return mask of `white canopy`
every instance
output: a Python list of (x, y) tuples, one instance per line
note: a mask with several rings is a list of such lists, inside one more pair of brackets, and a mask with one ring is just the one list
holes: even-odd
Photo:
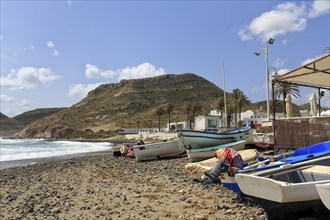
[(319, 88), (330, 89), (330, 54), (321, 57), (315, 60), (300, 67), (280, 76), (276, 79), (273, 80), (289, 83), (301, 85), (306, 86)]

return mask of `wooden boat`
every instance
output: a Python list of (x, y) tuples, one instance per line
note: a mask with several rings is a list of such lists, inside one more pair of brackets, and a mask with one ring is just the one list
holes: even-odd
[(252, 128), (250, 126), (246, 126), (244, 127), (238, 128), (218, 133), (202, 131), (186, 130), (180, 130), (178, 133), (179, 144), (178, 144), (180, 148), (187, 149), (195, 149), (212, 146), (224, 144), (237, 141), (246, 139), (248, 137), (247, 135), (248, 131)]
[(274, 138), (273, 133), (255, 133), (251, 135), (253, 139), (253, 144), (259, 147), (266, 148), (270, 148), (274, 147)]
[(159, 159), (165, 157), (175, 156), (184, 153), (185, 150), (179, 148), (178, 146), (178, 142), (179, 141), (175, 140), (174, 141), (170, 141), (141, 145), (137, 145), (133, 146), (133, 148), (135, 155), (136, 161), (148, 160), (155, 159)]
[(218, 145), (210, 147), (201, 148), (195, 149), (186, 150), (187, 155), (191, 162), (194, 162), (203, 160), (208, 159), (212, 157), (215, 151), (221, 148), (231, 147), (236, 150), (243, 150), (244, 148), (244, 143), (246, 142), (245, 140), (241, 140), (241, 141), (232, 142), (230, 143)]
[(330, 183), (326, 183), (324, 184), (317, 184), (315, 185), (318, 193), (321, 199), (321, 200), (325, 206), (326, 206), (329, 211), (330, 209)]
[(276, 218), (282, 218), (282, 215), (289, 219), (291, 218), (290, 215), (294, 216), (310, 208), (314, 208), (315, 213), (330, 214), (329, 210), (320, 208), (320, 204), (322, 205), (319, 195), (315, 186), (318, 184), (330, 183), (330, 155), (327, 155), (298, 163), (286, 165), (279, 167), (258, 172), (246, 174), (243, 173), (235, 175), (235, 179), (238, 184), (241, 191), (260, 205), (266, 210), (269, 219)]

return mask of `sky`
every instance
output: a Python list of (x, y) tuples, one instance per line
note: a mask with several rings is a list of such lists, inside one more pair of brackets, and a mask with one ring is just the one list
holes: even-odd
[[(10, 117), (39, 108), (70, 107), (84, 98), (89, 91), (104, 83), (117, 83), (122, 79), (134, 79), (169, 74), (193, 73), (206, 79), (229, 92), (238, 87), (253, 102), (266, 100), (266, 76), (265, 47), (269, 38), (275, 39), (274, 44), (268, 46), (270, 74), (276, 69), (278, 73), (282, 74), (329, 52), (326, 48), (330, 46), (330, 0), (304, 1), (242, 1), (121, 1), (80, 1), (76, 0), (40, 1), (13, 1), (1, 0), (1, 29), (0, 33), (1, 53), (1, 112)], [(317, 90), (301, 88), (301, 97), (292, 101), (297, 104), (308, 103), (310, 95)], [(329, 92), (322, 100), (322, 106), (329, 106)], [(254, 56), (257, 51), (261, 52), (261, 56)], [(222, 77), (225, 73), (225, 83)]]

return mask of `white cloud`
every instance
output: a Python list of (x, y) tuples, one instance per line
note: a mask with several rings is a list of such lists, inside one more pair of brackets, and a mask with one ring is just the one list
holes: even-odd
[(103, 78), (113, 78), (117, 77), (119, 82), (122, 79), (136, 79), (141, 78), (152, 77), (161, 75), (166, 74), (164, 68), (157, 68), (153, 65), (148, 62), (146, 62), (134, 67), (126, 67), (122, 69), (112, 70), (102, 70), (100, 69), (96, 66), (91, 64), (87, 64), (85, 67), (85, 76), (88, 78), (98, 78), (96, 79)]
[(309, 58), (305, 60), (301, 63), (301, 66), (305, 65), (315, 60), (320, 58), (321, 57), (323, 56), (317, 56), (313, 58)]
[(53, 41), (50, 41), (46, 42), (47, 47), (50, 48), (55, 48), (55, 43), (54, 45)]
[(242, 26), (238, 32), (239, 37), (243, 40), (250, 40), (256, 37), (263, 41), (269, 38), (275, 38), (276, 36), (285, 35), (288, 33), (302, 31), (306, 28), (308, 19), (313, 18), (329, 13), (330, 5), (329, 0), (321, 1), (314, 1), (312, 5), (303, 3), (287, 2), (279, 4), (271, 11), (265, 12), (258, 17), (254, 18), (248, 25)]
[(85, 97), (88, 93), (90, 91), (94, 89), (100, 85), (101, 85), (100, 83), (98, 84), (90, 84), (86, 85), (82, 84), (78, 84), (69, 86), (69, 91), (67, 95), (70, 97), (78, 96), (79, 97)]
[(315, 0), (312, 5), (312, 8), (309, 13), (309, 17), (314, 18), (325, 14), (329, 14), (330, 8), (330, 0)]
[(55, 43), (53, 41), (49, 41), (47, 42), (46, 43), (47, 47), (52, 50), (51, 53), (53, 56), (59, 56), (60, 54), (58, 50), (58, 49), (55, 48)]
[(115, 72), (111, 70), (107, 70), (105, 71), (101, 70), (96, 66), (92, 64), (86, 64), (85, 67), (85, 76), (90, 79), (95, 78), (99, 79), (100, 78), (112, 78), (116, 76), (116, 72)]
[(13, 97), (8, 96), (3, 94), (2, 93), (0, 97), (1, 99), (1, 103), (0, 107), (1, 107), (0, 111), (4, 114), (9, 117), (12, 117), (19, 114), (23, 111), (23, 112), (26, 111), (31, 110), (30, 101), (26, 100), (27, 99), (17, 100)]
[(127, 67), (123, 69), (119, 70), (117, 70), (118, 75), (118, 80), (125, 79), (136, 79), (141, 78), (152, 77), (166, 74), (166, 73), (163, 67), (157, 68), (153, 65), (147, 62), (146, 62), (134, 67)]
[(2, 94), (1, 93), (0, 98), (1, 103), (13, 101), (14, 99), (15, 98)]
[(59, 79), (61, 77), (57, 75), (53, 73), (53, 72), (50, 68), (46, 68), (42, 67), (41, 68), (31, 67), (23, 67), (18, 70), (12, 69), (8, 75), (4, 77), (1, 76), (1, 83), (0, 81), (1, 86), (8, 87), (12, 90), (23, 89), (29, 89), (36, 88), (40, 86), (46, 86), (50, 84), (52, 82)]
[(278, 68), (282, 68), (284, 65), (285, 67), (285, 65), (288, 60), (289, 59), (285, 59), (277, 58), (272, 64), (274, 67), (278, 69)]

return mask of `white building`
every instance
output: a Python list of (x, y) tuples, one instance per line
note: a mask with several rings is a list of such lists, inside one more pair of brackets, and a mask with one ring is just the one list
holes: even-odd
[(259, 126), (264, 122), (268, 121), (267, 114), (266, 112), (259, 112), (251, 110), (247, 110), (249, 111), (243, 112), (241, 114), (241, 122), (242, 120), (244, 124), (251, 125), (255, 125)]
[(220, 118), (219, 116), (215, 116), (209, 115), (207, 116), (202, 115), (195, 117), (194, 130), (205, 131), (218, 131), (219, 129), (220, 122)]

